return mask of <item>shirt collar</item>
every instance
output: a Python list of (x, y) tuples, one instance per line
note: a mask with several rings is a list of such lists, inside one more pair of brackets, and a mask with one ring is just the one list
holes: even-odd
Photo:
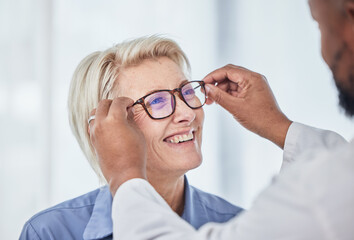
[(184, 209), (183, 213), (181, 217), (195, 228), (199, 227), (201, 222), (207, 222), (208, 220), (208, 215), (206, 210), (201, 203), (200, 197), (199, 196), (195, 189), (191, 186), (190, 186), (186, 176), (184, 177), (185, 191), (185, 202)]
[[(86, 240), (101, 239), (108, 236), (112, 235), (113, 231), (113, 226), (111, 214), (112, 212), (112, 196), (109, 190), (108, 186), (103, 186), (100, 190), (97, 196), (90, 220), (87, 225), (83, 234), (83, 239)], [(203, 219), (207, 218), (207, 212), (200, 203), (199, 197), (194, 188), (190, 186), (186, 176), (184, 176), (185, 196), (185, 204), (183, 213), (182, 218), (196, 228)]]
[(109, 190), (108, 186), (103, 186), (100, 190), (97, 196), (91, 217), (87, 225), (83, 234), (83, 239), (86, 240), (101, 239), (110, 235), (112, 235), (113, 230), (113, 225), (111, 216), (112, 208), (112, 196)]

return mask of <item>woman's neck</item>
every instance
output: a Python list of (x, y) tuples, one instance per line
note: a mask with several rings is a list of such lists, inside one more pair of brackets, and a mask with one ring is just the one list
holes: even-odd
[(148, 175), (148, 180), (150, 183), (155, 189), (164, 199), (169, 205), (172, 209), (174, 211), (179, 215), (181, 216), (183, 214), (184, 208), (184, 175), (183, 175), (179, 177), (164, 177), (160, 176), (156, 177), (158, 175), (154, 174), (153, 175), (151, 175), (155, 177), (149, 177)]

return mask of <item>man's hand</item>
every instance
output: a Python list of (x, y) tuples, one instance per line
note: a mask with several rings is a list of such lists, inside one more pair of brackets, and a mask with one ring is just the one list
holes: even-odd
[(99, 102), (97, 109), (91, 112), (91, 116), (95, 114), (95, 119), (90, 122), (89, 131), (91, 142), (95, 150), (102, 171), (110, 187), (110, 190), (113, 196), (120, 185), (126, 181), (135, 178), (142, 178), (146, 179), (146, 145), (144, 136), (134, 122), (132, 110), (128, 108), (134, 103), (131, 99), (122, 97), (111, 100), (103, 100)]
[(206, 83), (208, 99), (207, 104), (213, 103), (214, 101), (230, 112), (239, 123), (249, 130), (271, 141), (283, 149), (287, 131), (291, 122), (280, 110), (265, 77), (260, 74), (238, 66), (228, 65), (209, 73), (203, 80)]

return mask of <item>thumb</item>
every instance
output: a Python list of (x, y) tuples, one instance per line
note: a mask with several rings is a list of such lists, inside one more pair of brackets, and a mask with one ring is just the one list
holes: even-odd
[(208, 98), (211, 98), (211, 100), (216, 102), (216, 103), (220, 105), (224, 108), (229, 111), (233, 111), (232, 106), (234, 106), (235, 101), (238, 101), (237, 97), (235, 97), (231, 95), (223, 90), (211, 84), (206, 84), (206, 90)]
[(215, 86), (207, 83), (206, 88), (208, 99), (209, 99), (213, 100), (209, 102), (214, 101), (224, 108), (225, 109), (235, 117), (239, 111), (242, 106), (243, 101), (239, 98), (228, 93), (218, 87)]
[(117, 119), (126, 118), (129, 113), (128, 114), (128, 109), (134, 102), (133, 100), (127, 97), (118, 97), (113, 99), (111, 106), (109, 110), (109, 114), (110, 114), (117, 118)]

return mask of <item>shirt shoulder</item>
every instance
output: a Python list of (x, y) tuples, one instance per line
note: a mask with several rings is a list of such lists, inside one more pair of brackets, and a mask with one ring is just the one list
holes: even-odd
[(95, 202), (100, 189), (95, 190), (70, 200), (66, 201), (42, 211), (36, 214), (27, 221), (24, 226), (19, 240), (36, 239), (82, 239), (82, 235), (89, 220), (90, 219)]
[(244, 209), (231, 203), (220, 197), (210, 193), (205, 192), (195, 187), (191, 186), (191, 190), (197, 199), (198, 200), (200, 201), (201, 205), (205, 207), (205, 208), (208, 212), (220, 215), (226, 215), (235, 216), (243, 210)]

